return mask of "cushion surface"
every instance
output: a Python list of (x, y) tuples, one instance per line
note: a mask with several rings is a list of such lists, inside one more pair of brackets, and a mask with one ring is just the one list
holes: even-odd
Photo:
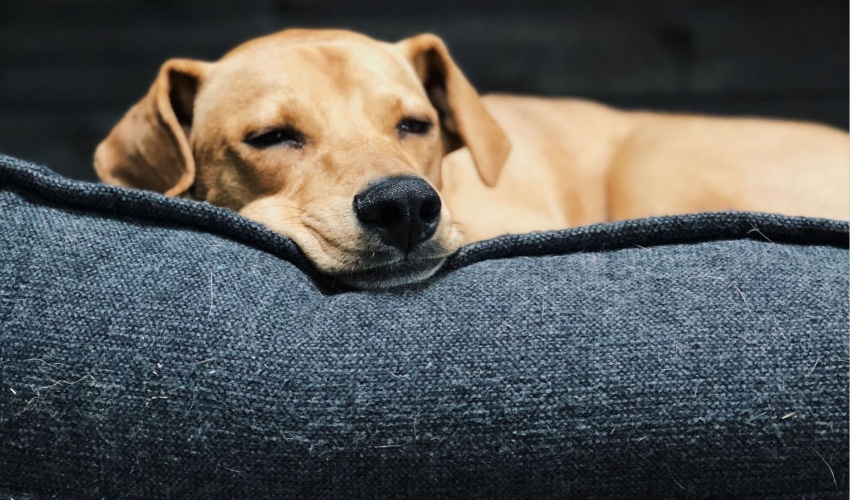
[(844, 497), (848, 490), (848, 227), (844, 222), (749, 213), (715, 213), (611, 223), (554, 232), (507, 236), (466, 246), (428, 283), (377, 292), (346, 291), (317, 273), (292, 242), (225, 209), (150, 193), (63, 179), (45, 168), (0, 156), (0, 494), (38, 498), (272, 498), (435, 497), (484, 498)]

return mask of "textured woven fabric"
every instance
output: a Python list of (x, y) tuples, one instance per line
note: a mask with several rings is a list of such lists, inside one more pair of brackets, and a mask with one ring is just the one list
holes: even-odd
[(847, 497), (848, 485), (848, 235), (845, 223), (755, 214), (707, 214), (608, 224), (557, 232), (505, 237), (464, 247), (430, 283), (381, 292), (328, 292), (335, 285), (322, 280), (291, 242), (228, 211), (200, 203), (64, 179), (40, 167), (0, 158), (0, 493), (17, 498), (352, 498), (356, 497), (561, 498)]

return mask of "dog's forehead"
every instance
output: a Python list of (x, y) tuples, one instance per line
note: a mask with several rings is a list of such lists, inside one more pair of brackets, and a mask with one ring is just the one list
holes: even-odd
[(250, 41), (227, 53), (218, 63), (231, 80), (234, 73), (267, 75), (273, 77), (285, 76), (289, 81), (332, 80), (336, 78), (346, 85), (356, 84), (361, 80), (376, 83), (383, 79), (404, 84), (416, 85), (418, 81), (412, 66), (394, 45), (351, 32), (334, 30), (289, 30)]
[(291, 29), (252, 39), (237, 46), (223, 56), (222, 60), (240, 57), (253, 52), (265, 52), (310, 45), (335, 44), (344, 44), (379, 47), (387, 44), (359, 33), (342, 30)]
[(308, 31), (302, 36), (293, 36), (287, 31), (285, 36), (273, 35), (248, 42), (230, 52), (217, 63), (204, 82), (199, 100), (203, 110), (211, 111), (224, 108), (229, 112), (238, 107), (255, 108), (261, 102), (309, 102), (313, 108), (333, 107), (339, 109), (338, 101), (351, 103), (360, 101), (369, 102), (392, 95), (427, 102), (427, 97), (412, 65), (395, 45), (378, 41), (361, 35), (345, 32)]
[(411, 63), (393, 44), (381, 42), (364, 36), (346, 32), (307, 31), (304, 35), (293, 36), (287, 31), (285, 36), (273, 35), (251, 41), (233, 50), (216, 63), (202, 85), (196, 105), (196, 117), (204, 121), (221, 123), (224, 114), (232, 124), (279, 121), (283, 115), (320, 119), (323, 113), (342, 114), (347, 110), (356, 113), (396, 106), (409, 109), (420, 108), (429, 102), (424, 89)]

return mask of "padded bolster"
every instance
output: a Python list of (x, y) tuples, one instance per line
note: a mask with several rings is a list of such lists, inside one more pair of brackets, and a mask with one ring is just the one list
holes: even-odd
[(377, 292), (340, 291), (316, 273), (292, 242), (231, 212), (202, 203), (64, 179), (43, 168), (6, 157), (0, 158), (0, 493), (32, 497), (130, 498), (395, 497), (519, 498), (604, 496), (609, 498), (847, 496), (848, 486), (848, 233), (846, 223), (751, 213), (702, 214), (606, 224), (555, 232), (504, 237), (464, 247), (430, 283)]

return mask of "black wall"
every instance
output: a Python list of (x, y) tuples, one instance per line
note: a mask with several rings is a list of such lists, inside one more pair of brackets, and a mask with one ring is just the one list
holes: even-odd
[(213, 60), (243, 40), (289, 27), (345, 27), (391, 41), (428, 30), (442, 36), (471, 81), (483, 92), (495, 90), (529, 94), (583, 96), (626, 107), (799, 118), (826, 122), (846, 129), (848, 124), (848, 0), (810, 0), (789, 2), (776, 0), (538, 1), (515, 2), (432, 0), (245, 0), (230, 2), (219, 0), (42, 0), (20, 1), (0, 0), (0, 152), (46, 164), (65, 175), (92, 180), (91, 158), (95, 146), (117, 120), (149, 87), (161, 62), (172, 56)]

